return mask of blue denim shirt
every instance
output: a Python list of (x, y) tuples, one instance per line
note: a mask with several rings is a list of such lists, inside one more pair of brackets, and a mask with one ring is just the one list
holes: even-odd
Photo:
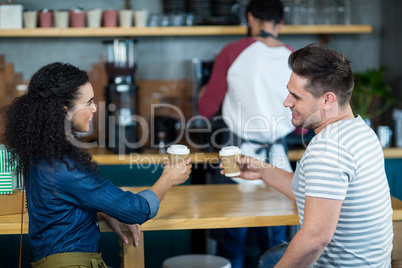
[[(146, 190), (135, 194), (121, 190), (110, 182), (96, 175), (74, 169), (70, 172), (64, 163), (55, 163), (51, 165), (44, 161), (36, 161), (30, 167), (26, 179), (26, 190), (29, 218), (29, 238), (34, 251), (36, 261), (52, 254), (68, 252), (90, 252), (97, 253), (100, 234), (97, 217), (97, 212), (103, 212), (125, 223), (132, 224), (141, 224), (157, 215), (159, 207), (159, 201), (154, 191)], [(72, 160), (68, 161), (72, 167)]]

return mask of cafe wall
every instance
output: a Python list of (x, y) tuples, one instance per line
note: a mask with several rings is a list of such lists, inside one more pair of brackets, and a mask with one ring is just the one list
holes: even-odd
[[(165, 37), (137, 37), (136, 52), (138, 68), (136, 78), (140, 80), (157, 79), (161, 80), (176, 79), (184, 79), (189, 77), (189, 61), (195, 57), (206, 59), (213, 58), (226, 43), (239, 39), (240, 36), (169, 36)], [(13, 62), (15, 70), (23, 73), (23, 80), (28, 80), (39, 67), (54, 61), (60, 61), (69, 62), (87, 70), (91, 68), (92, 64), (100, 61), (104, 48), (101, 41), (111, 38), (100, 38), (96, 37), (80, 38), (0, 38), (0, 54), (5, 54), (7, 62)], [(373, 26), (373, 33), (367, 34), (352, 34), (332, 35), (330, 40), (329, 47), (343, 52), (352, 62), (353, 71), (359, 71), (380, 65), (380, 60), (381, 0), (352, 0), (352, 16), (351, 23), (356, 24), (369, 24)], [(39, 0), (32, 1), (22, 0), (25, 9), (68, 9), (79, 7), (86, 9), (98, 7), (102, 9), (122, 9), (125, 1), (95, 0), (81, 1), (77, 0), (63, 1)], [(296, 49), (318, 40), (318, 35), (281, 35), (280, 39)], [(160, 13), (163, 9), (161, 0), (131, 0), (131, 9), (147, 9), (152, 13)]]
[[(383, 2), (382, 15), (382, 23), (383, 27), (381, 33), (381, 65), (385, 66), (387, 70), (385, 77), (386, 82), (394, 89), (393, 96), (395, 100), (399, 100), (399, 103), (395, 106), (399, 109), (402, 109), (402, 72), (401, 70), (402, 54), (401, 50), (402, 44), (402, 1), (398, 0), (388, 0)], [(390, 109), (381, 116), (381, 121), (384, 125), (393, 126), (392, 111), (394, 110)]]

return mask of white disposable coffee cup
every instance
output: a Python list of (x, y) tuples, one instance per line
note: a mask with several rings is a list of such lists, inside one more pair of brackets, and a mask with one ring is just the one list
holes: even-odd
[(134, 15), (135, 27), (145, 27), (147, 26), (148, 14), (148, 10), (134, 10), (133, 13)]
[(223, 147), (219, 152), (219, 156), (221, 160), (224, 169), (225, 175), (225, 176), (230, 177), (240, 176), (241, 172), (240, 166), (237, 162), (237, 161), (241, 156), (241, 150), (239, 147), (235, 146), (226, 146), (228, 147)]
[(169, 162), (172, 164), (174, 164), (180, 161), (184, 160), (189, 156), (190, 152), (189, 148), (187, 146), (183, 145), (177, 145), (171, 145), (167, 150)]

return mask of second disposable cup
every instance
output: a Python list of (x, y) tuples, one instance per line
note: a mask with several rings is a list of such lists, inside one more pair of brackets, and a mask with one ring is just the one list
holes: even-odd
[(184, 145), (171, 145), (167, 150), (169, 162), (172, 164), (175, 164), (181, 161), (182, 161), (188, 157), (190, 153), (190, 151), (188, 147)]
[(221, 160), (224, 169), (225, 175), (225, 176), (230, 177), (232, 177), (239, 176), (241, 172), (240, 166), (237, 162), (237, 161), (241, 156), (241, 150), (239, 147), (233, 146), (226, 146), (228, 147), (223, 147), (219, 152), (219, 156)]

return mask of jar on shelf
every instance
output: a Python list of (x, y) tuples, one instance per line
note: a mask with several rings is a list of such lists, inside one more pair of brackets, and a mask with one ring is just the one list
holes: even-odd
[(18, 97), (27, 93), (28, 87), (26, 84), (18, 84), (18, 86), (17, 84), (15, 88), (16, 92), (15, 94), (17, 98)]

